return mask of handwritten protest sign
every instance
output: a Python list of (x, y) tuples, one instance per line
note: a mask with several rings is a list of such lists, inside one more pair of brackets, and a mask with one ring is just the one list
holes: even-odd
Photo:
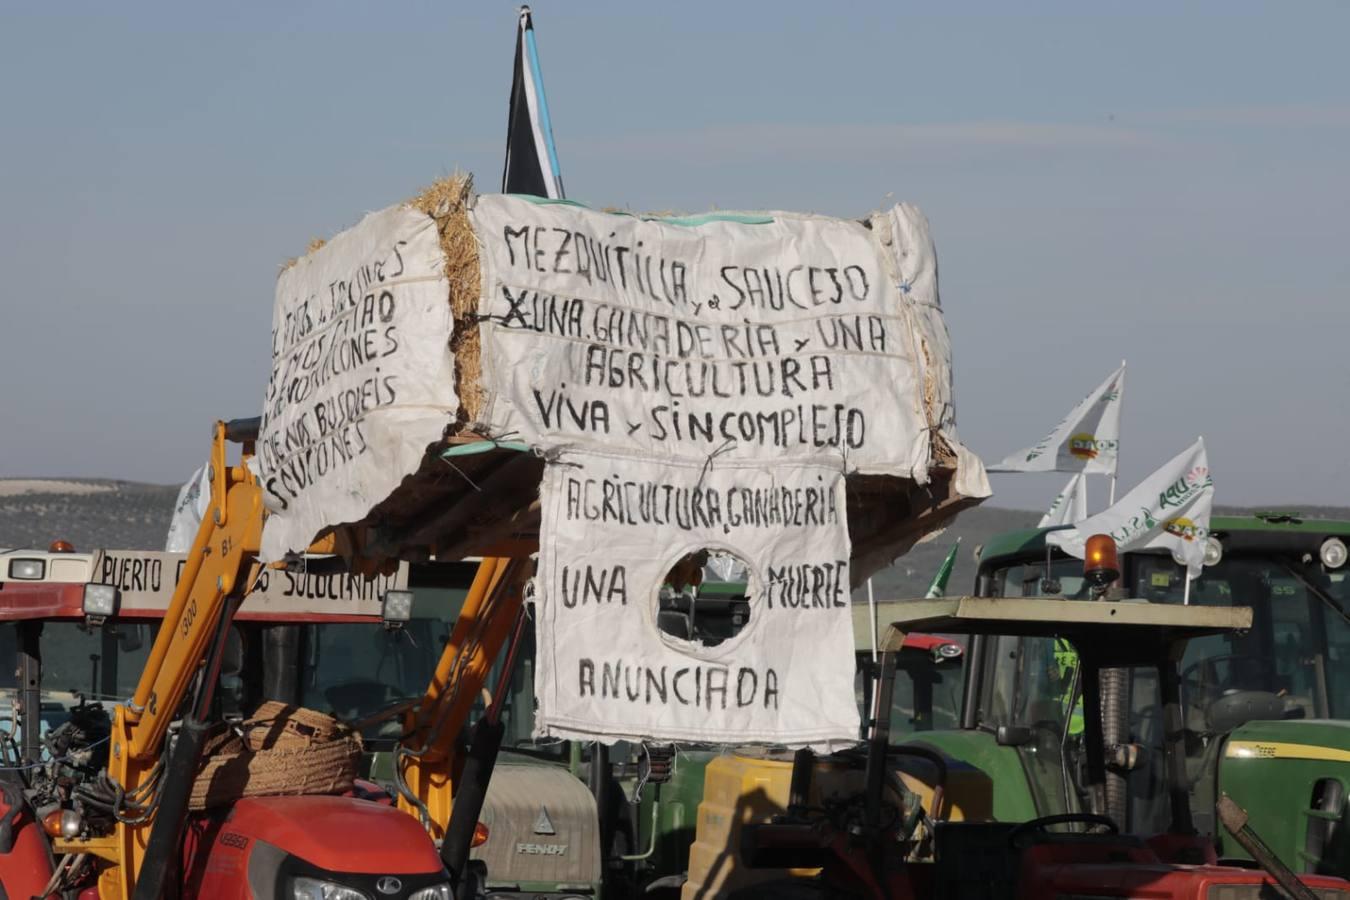
[[(786, 213), (646, 219), (519, 197), (466, 195), (459, 214), (472, 268), (456, 258), (453, 297), (437, 227), (456, 227), (406, 205), (375, 213), (281, 274), (274, 313), (272, 370), (256, 458), (269, 512), (261, 552), (266, 560), (300, 550), (324, 530), (361, 521), (406, 485), (448, 429), (527, 446), (547, 461), (539, 488), (540, 547), (536, 586), (539, 634), (536, 731), (540, 736), (833, 746), (856, 741), (848, 497), (854, 475), (884, 475), (910, 487), (929, 483), (931, 468), (944, 468), (951, 479), (937, 492), (950, 500), (988, 495), (983, 467), (955, 435), (948, 337), (938, 301), (936, 259), (923, 215), (904, 204), (860, 222)], [(744, 594), (734, 598), (740, 630), (716, 638), (697, 632), (696, 613), (671, 582), (705, 551), (748, 578)], [(457, 386), (450, 338), (482, 350)], [(684, 633), (665, 627), (678, 612), (691, 626)], [(482, 295), (462, 289), (478, 270)]]
[[(845, 473), (883, 473), (922, 482), (929, 476), (931, 427), (947, 424), (925, 407), (925, 392), (941, 402), (949, 389), (946, 338), (937, 310), (935, 261), (923, 217), (907, 206), (879, 215), (876, 225), (810, 216), (713, 217), (691, 222), (639, 219), (513, 197), (480, 197), (470, 216), (481, 243), (484, 418), (490, 430), (540, 447), (550, 461), (542, 486), (536, 731), (540, 736), (759, 742), (823, 746), (854, 742), (858, 733), (849, 596), (850, 545), (845, 508)], [(748, 566), (749, 621), (737, 635), (715, 642), (663, 633), (658, 627), (663, 580), (674, 565), (699, 550), (732, 553)], [(978, 461), (966, 455), (973, 485), (985, 483)]]
[(262, 556), (270, 560), (307, 547), (314, 536), (331, 525), (360, 520), (418, 466), (426, 447), (439, 439), (458, 406), (452, 356), (447, 349), (452, 323), (435, 224), (427, 215), (406, 207), (393, 207), (372, 214), (280, 274), (272, 328), (272, 363), (255, 463), (263, 483), (268, 516), (263, 534)]

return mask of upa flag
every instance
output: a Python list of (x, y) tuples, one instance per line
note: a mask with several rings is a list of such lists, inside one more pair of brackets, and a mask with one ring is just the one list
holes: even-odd
[(502, 193), (525, 194), (556, 199), (565, 197), (544, 90), (530, 11), (528, 7), (522, 7), (519, 21), (512, 88), (509, 107), (507, 144), (502, 187)]
[(1115, 474), (1119, 447), (1120, 413), (1125, 371), (1123, 364), (1071, 411), (1052, 432), (1034, 446), (1014, 453), (995, 465), (986, 468), (990, 472), (1035, 472), (1056, 471)]
[(1049, 509), (1037, 524), (1038, 528), (1069, 525), (1087, 518), (1087, 500), (1084, 474), (1080, 472), (1073, 475), (1067, 485), (1056, 497)]
[(1170, 550), (1175, 561), (1188, 567), (1190, 578), (1197, 577), (1202, 567), (1213, 502), (1213, 488), (1204, 442), (1201, 438), (1142, 482), (1107, 510), (1077, 523), (1074, 528), (1047, 534), (1046, 540), (1073, 556), (1083, 559), (1085, 540), (1092, 535), (1102, 533), (1112, 536), (1121, 552), (1160, 548)]

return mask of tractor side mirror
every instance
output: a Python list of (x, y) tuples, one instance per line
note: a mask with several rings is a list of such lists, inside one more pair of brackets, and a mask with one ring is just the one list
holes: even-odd
[(1010, 747), (1020, 747), (1030, 743), (1034, 736), (1031, 728), (1023, 726), (1005, 725), (998, 725), (995, 735), (996, 742), (999, 746)]

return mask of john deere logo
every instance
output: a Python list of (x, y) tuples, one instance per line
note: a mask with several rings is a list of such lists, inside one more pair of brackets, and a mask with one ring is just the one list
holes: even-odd
[(1069, 450), (1072, 456), (1079, 459), (1090, 460), (1098, 456), (1098, 446), (1094, 435), (1089, 433), (1078, 433), (1071, 437), (1069, 443)]
[(1164, 530), (1168, 533), (1187, 541), (1193, 541), (1201, 534), (1201, 527), (1188, 518), (1179, 517), (1168, 520), (1164, 523)]

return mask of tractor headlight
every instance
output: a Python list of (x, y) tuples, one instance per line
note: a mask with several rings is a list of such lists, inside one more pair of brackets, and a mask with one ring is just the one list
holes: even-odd
[(453, 893), (449, 883), (443, 883), (419, 890), (410, 895), (409, 900), (454, 900)]
[(1206, 540), (1203, 562), (1204, 566), (1209, 567), (1217, 565), (1223, 559), (1223, 546), (1217, 537), (1210, 536)]
[(371, 900), (368, 896), (362, 891), (331, 882), (305, 877), (297, 877), (292, 879), (291, 884), (293, 900)]
[(1322, 543), (1319, 554), (1322, 562), (1328, 569), (1336, 569), (1346, 564), (1348, 554), (1346, 544), (1338, 538), (1332, 537)]

